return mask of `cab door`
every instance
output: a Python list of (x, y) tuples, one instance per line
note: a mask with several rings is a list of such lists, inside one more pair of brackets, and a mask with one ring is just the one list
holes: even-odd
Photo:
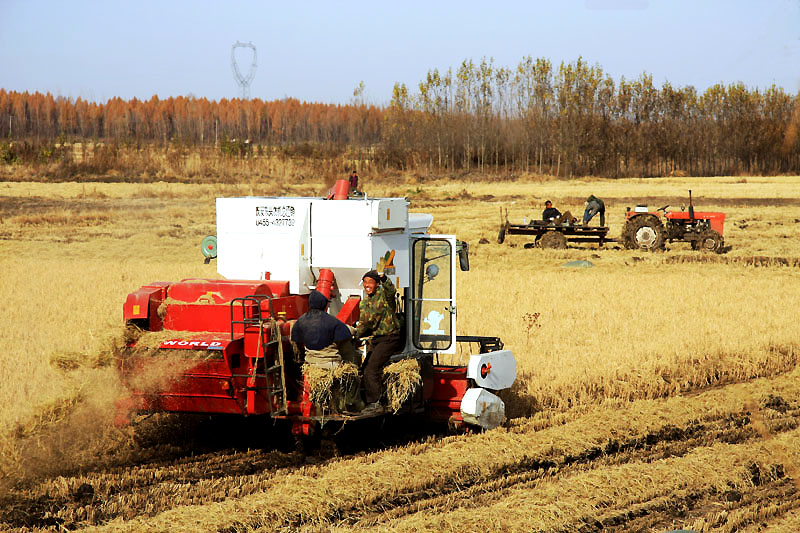
[(425, 352), (434, 352), (450, 354), (456, 352), (456, 282), (455, 278), (456, 266), (456, 240), (454, 236), (439, 235), (411, 238), (412, 268), (411, 278), (410, 325), (409, 332), (411, 342), (416, 349)]

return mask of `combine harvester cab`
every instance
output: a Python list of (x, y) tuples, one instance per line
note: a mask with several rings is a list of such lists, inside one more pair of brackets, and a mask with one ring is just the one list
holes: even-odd
[[(469, 269), (468, 246), (451, 235), (428, 235), (433, 216), (409, 213), (405, 198), (347, 198), (347, 181), (337, 183), (328, 198), (300, 198), (254, 197), (217, 199), (217, 238), (204, 238), (203, 251), (207, 261), (216, 257), (218, 273), (227, 279), (190, 279), (175, 283), (158, 282), (143, 287), (127, 296), (123, 313), (131, 333), (125, 355), (120, 359), (121, 374), (132, 392), (131, 404), (136, 411), (259, 415), (291, 420), (294, 434), (311, 434), (324, 424), (407, 412), (455, 426), (498, 427), (505, 419), (505, 405), (496, 392), (511, 387), (516, 377), (516, 360), (497, 337), (457, 336), (456, 271)], [(419, 369), (418, 384), (400, 406), (379, 414), (352, 414), (312, 401), (299, 362), (295, 362), (290, 336), (292, 324), (308, 309), (308, 295), (314, 288), (330, 296), (329, 312), (351, 326), (357, 323), (363, 273), (381, 264), (398, 291), (398, 310), (404, 317), (405, 348), (391, 361), (415, 360)], [(478, 353), (459, 356), (458, 345), (479, 346)]]

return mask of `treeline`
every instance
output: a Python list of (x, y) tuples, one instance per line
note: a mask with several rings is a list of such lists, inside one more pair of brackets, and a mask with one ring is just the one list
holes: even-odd
[(650, 75), (616, 82), (597, 65), (591, 66), (581, 59), (555, 68), (548, 59), (526, 57), (516, 68), (496, 67), (492, 60), (465, 61), (454, 71), (431, 70), (415, 91), (400, 83), (395, 85), (389, 106), (366, 105), (360, 97), (362, 85), (349, 105), (302, 103), (294, 99), (271, 101), (233, 99), (216, 101), (190, 97), (126, 101), (116, 98), (102, 104), (47, 95), (0, 91), (0, 137), (14, 141), (98, 139), (108, 143), (157, 143), (186, 146), (219, 145), (235, 138), (312, 157), (328, 157), (357, 149), (378, 167), (430, 172), (536, 173), (563, 176), (601, 176), (706, 175), (800, 173), (800, 98), (774, 86), (766, 90), (750, 89), (742, 84), (714, 85), (701, 94), (693, 87), (656, 86)]
[(14, 140), (47, 140), (78, 141), (91, 139), (117, 143), (175, 143), (185, 146), (218, 144), (225, 139), (239, 139), (266, 145), (295, 145), (308, 143), (326, 146), (373, 145), (381, 140), (383, 109), (363, 104), (335, 105), (303, 102), (290, 98), (277, 101), (247, 100), (240, 99), (209, 101), (205, 98), (179, 97), (160, 99), (156, 95), (147, 101), (113, 98), (104, 104), (37, 93), (21, 93), (0, 89), (0, 138)]
[(797, 173), (800, 169), (800, 143), (797, 132), (800, 121), (800, 99), (774, 86), (765, 91), (751, 90), (740, 83), (727, 86), (715, 85), (700, 95), (694, 87), (655, 86), (651, 76), (643, 74), (637, 79), (615, 81), (598, 66), (591, 66), (581, 59), (555, 69), (549, 60), (526, 58), (514, 69), (494, 66), (492, 61), (466, 61), (454, 72), (430, 71), (413, 95), (404, 84), (395, 84), (383, 137), (386, 144), (393, 147), (398, 165), (486, 171), (505, 169), (561, 175), (648, 176), (675, 173), (694, 175)]

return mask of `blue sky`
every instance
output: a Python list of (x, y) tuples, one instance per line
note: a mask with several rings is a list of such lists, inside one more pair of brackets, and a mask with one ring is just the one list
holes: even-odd
[[(139, 0), (132, 2), (76, 0), (70, 1), (0, 0), (0, 87), (9, 90), (50, 92), (54, 95), (103, 101), (115, 96), (144, 99), (192, 94), (214, 100), (241, 95), (231, 70), (231, 46), (238, 41), (255, 44), (259, 63), (249, 94), (266, 100), (293, 97), (307, 101), (347, 103), (362, 80), (369, 103), (387, 104), (395, 81), (414, 87), (432, 69), (456, 68), (465, 59), (493, 58), (496, 66), (516, 67), (524, 56), (546, 57), (556, 65), (582, 57), (619, 81), (621, 76), (632, 79), (647, 71), (658, 86), (667, 81), (678, 86), (693, 85), (702, 91), (712, 84), (742, 82), (752, 88), (765, 88), (774, 83), (792, 94), (800, 91), (800, 0), (726, 1), (641, 0), (487, 1), (321, 2)], [(239, 69), (246, 74), (252, 58), (248, 49), (236, 48)]]

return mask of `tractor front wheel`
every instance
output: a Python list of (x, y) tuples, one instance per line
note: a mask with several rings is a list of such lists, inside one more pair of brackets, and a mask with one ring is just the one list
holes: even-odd
[(551, 231), (544, 234), (539, 241), (540, 247), (544, 249), (563, 249), (567, 248), (567, 240), (564, 234), (556, 231)]
[(656, 217), (652, 215), (639, 215), (628, 220), (623, 232), (623, 241), (626, 248), (631, 249), (638, 249), (652, 251), (664, 249), (665, 233), (662, 222)]
[(707, 252), (721, 253), (722, 249), (724, 246), (724, 239), (716, 230), (707, 229), (700, 235), (699, 239), (693, 242), (693, 248), (696, 249)]

